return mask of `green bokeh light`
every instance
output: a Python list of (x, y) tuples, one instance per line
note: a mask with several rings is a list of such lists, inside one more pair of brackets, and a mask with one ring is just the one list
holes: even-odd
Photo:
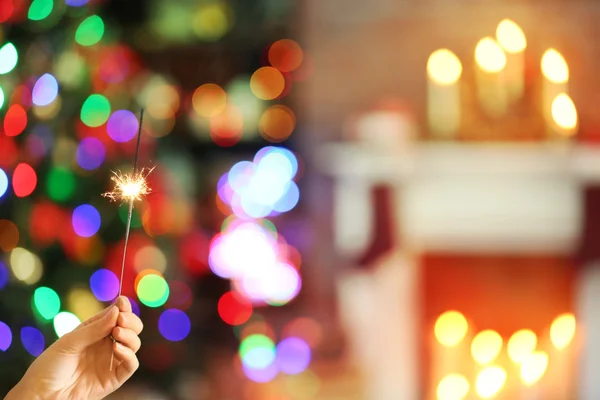
[(71, 170), (61, 167), (52, 167), (47, 176), (47, 191), (50, 198), (55, 201), (63, 202), (71, 198), (75, 190), (76, 183), (74, 174)]
[(33, 298), (33, 302), (35, 309), (43, 319), (50, 320), (54, 318), (60, 311), (61, 303), (60, 299), (58, 295), (53, 289), (46, 287), (40, 287), (35, 290)]
[[(131, 225), (132, 228), (138, 228), (142, 226), (142, 223), (139, 214), (138, 210), (134, 208), (132, 212), (132, 216)], [(118, 212), (120, 220), (124, 223), (126, 223), (128, 215), (128, 206), (124, 204), (118, 208)]]
[(259, 334), (255, 334), (249, 336), (243, 340), (240, 346), (239, 354), (242, 359), (251, 351), (257, 349), (264, 349), (275, 352), (275, 344), (271, 339), (264, 335)]
[(6, 74), (13, 70), (17, 64), (18, 60), (18, 55), (16, 47), (12, 43), (8, 42), (0, 48), (0, 74)]
[(164, 278), (159, 275), (154, 274), (150, 274), (141, 278), (138, 284), (137, 291), (139, 300), (146, 306), (155, 308), (164, 305), (168, 299), (170, 292), (169, 286)]
[(5, 98), (4, 92), (1, 86), (0, 87), (0, 108), (2, 108), (4, 104)]
[(82, 107), (80, 116), (83, 123), (90, 127), (99, 127), (107, 121), (110, 115), (111, 107), (107, 98), (99, 94), (91, 94), (85, 101)]
[(34, 0), (31, 4), (28, 13), (28, 18), (33, 21), (37, 21), (42, 20), (48, 17), (51, 13), (53, 9), (53, 0)]
[(75, 33), (75, 41), (79, 44), (83, 46), (92, 46), (99, 42), (102, 38), (104, 34), (105, 28), (104, 22), (100, 17), (96, 15), (92, 15), (81, 22)]

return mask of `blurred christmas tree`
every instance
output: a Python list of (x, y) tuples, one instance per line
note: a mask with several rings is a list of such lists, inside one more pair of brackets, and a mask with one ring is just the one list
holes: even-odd
[[(239, 214), (221, 200), (215, 201), (217, 181), (239, 157), (250, 158), (265, 144), (285, 141), (295, 128), (295, 115), (284, 103), (293, 82), (303, 80), (302, 52), (295, 42), (278, 40), (289, 35), (290, 1), (200, 1), (4, 0), (0, 1), (0, 247), (0, 390), (7, 391), (20, 377), (33, 358), (51, 342), (114, 300), (120, 274), (126, 206), (110, 203), (99, 195), (110, 187), (110, 170), (131, 168), (139, 109), (146, 108), (140, 164), (158, 166), (149, 179), (153, 194), (136, 206), (124, 282), (124, 293), (133, 300), (147, 327), (143, 334), (142, 367), (136, 378), (166, 387), (176, 383), (175, 375), (188, 365), (201, 370), (204, 350), (213, 343), (237, 343), (235, 333), (223, 323), (223, 313), (216, 305), (231, 283), (212, 274), (208, 265), (211, 237), (220, 230), (226, 214)], [(249, 216), (266, 226), (265, 217), (283, 213), (272, 206), (270, 213)], [(286, 189), (293, 196), (297, 189), (290, 174)]]

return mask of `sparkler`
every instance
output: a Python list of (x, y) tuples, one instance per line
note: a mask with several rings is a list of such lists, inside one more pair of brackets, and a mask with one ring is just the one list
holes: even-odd
[[(103, 196), (108, 198), (112, 201), (127, 201), (129, 205), (126, 223), (126, 228), (121, 271), (119, 283), (119, 295), (121, 297), (126, 257), (131, 224), (133, 208), (135, 200), (141, 200), (142, 196), (148, 194), (151, 190), (146, 181), (147, 176), (151, 173), (154, 168), (138, 170), (138, 160), (143, 119), (144, 110), (142, 109), (140, 115), (135, 155), (133, 167), (133, 172), (130, 174), (125, 174), (119, 171), (113, 173), (111, 179), (115, 184), (114, 190), (103, 194)], [(110, 370), (112, 371), (114, 359), (114, 352), (111, 353)], [(115, 343), (116, 341), (111, 335), (110, 337)]]

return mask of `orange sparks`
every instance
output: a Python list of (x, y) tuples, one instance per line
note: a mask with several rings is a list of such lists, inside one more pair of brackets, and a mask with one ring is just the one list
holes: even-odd
[(151, 192), (151, 190), (146, 181), (147, 176), (152, 172), (154, 168), (149, 169), (143, 169), (139, 172), (134, 174), (124, 174), (119, 171), (115, 172), (113, 170), (113, 175), (111, 179), (115, 184), (114, 190), (103, 194), (104, 197), (108, 197), (112, 201), (126, 201), (141, 200), (141, 197)]

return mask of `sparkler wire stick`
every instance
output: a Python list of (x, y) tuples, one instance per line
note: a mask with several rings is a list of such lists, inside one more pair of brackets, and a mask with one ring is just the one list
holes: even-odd
[[(132, 217), (133, 208), (135, 197), (130, 195), (129, 202), (128, 215), (126, 223), (126, 227), (122, 262), (121, 273), (119, 283), (119, 289), (118, 296), (121, 296), (123, 283), (125, 264), (129, 237)], [(138, 171), (138, 162), (141, 138), (144, 110), (142, 109), (140, 113), (140, 117), (137, 136), (136, 150), (135, 153), (134, 160), (132, 177), (136, 178)], [(111, 372), (113, 368), (114, 356), (114, 350), (111, 354), (110, 367)], [(114, 344), (116, 341), (111, 334), (111, 338)]]

